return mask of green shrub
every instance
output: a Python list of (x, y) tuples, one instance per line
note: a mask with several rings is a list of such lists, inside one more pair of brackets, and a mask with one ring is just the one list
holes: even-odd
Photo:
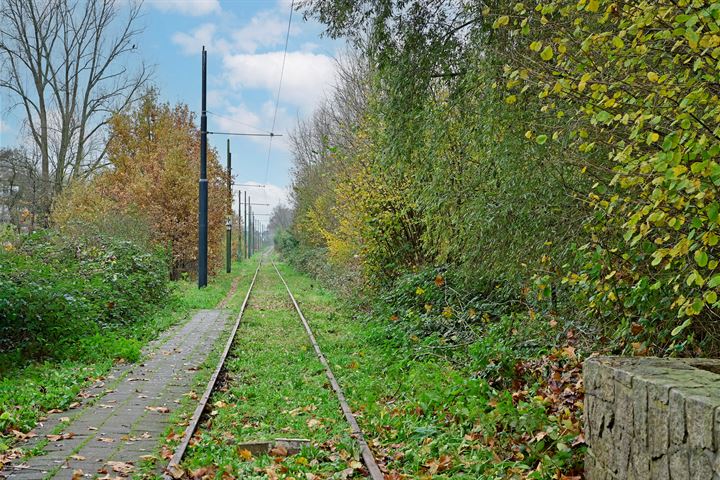
[(277, 231), (274, 237), (274, 245), (277, 250), (283, 254), (291, 252), (298, 248), (299, 242), (289, 230), (282, 229), (282, 230)]
[(78, 338), (98, 333), (103, 329), (134, 322), (155, 306), (163, 303), (169, 294), (167, 260), (161, 250), (148, 251), (129, 241), (122, 241), (100, 236), (91, 236), (83, 238), (66, 238), (49, 230), (24, 237), (18, 247), (0, 250), (0, 352), (20, 350), (25, 357), (42, 357), (55, 356), (66, 350), (63, 346), (74, 343)]

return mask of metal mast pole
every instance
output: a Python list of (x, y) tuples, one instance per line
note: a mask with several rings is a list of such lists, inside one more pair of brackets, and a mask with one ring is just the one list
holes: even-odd
[(227, 180), (228, 202), (228, 211), (226, 223), (226, 274), (231, 272), (232, 253), (231, 249), (232, 243), (232, 220), (233, 216), (232, 205), (232, 177), (231, 162), (230, 139), (227, 139)]
[(238, 263), (242, 258), (242, 254), (239, 252), (242, 252), (241, 247), (242, 249), (242, 236), (243, 238), (242, 229), (242, 192), (238, 189), (238, 254), (237, 252), (238, 258)]
[(242, 232), (243, 240), (242, 251), (242, 255), (244, 259), (247, 259), (247, 221), (248, 201), (247, 190), (243, 193), (244, 199), (243, 213)]
[(208, 218), (207, 220), (208, 198), (207, 167), (207, 123), (206, 100), (206, 63), (207, 53), (203, 45), (202, 52), (201, 106), (200, 131), (201, 129), (200, 153), (199, 205), (199, 222), (198, 229), (199, 233), (198, 244), (198, 287), (203, 289), (207, 284), (207, 254)]

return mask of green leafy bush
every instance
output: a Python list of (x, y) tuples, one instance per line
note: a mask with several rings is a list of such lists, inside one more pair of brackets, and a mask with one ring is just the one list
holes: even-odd
[(161, 250), (148, 251), (131, 242), (116, 240), (100, 236), (90, 236), (83, 238), (68, 238), (49, 231), (28, 235), (17, 245), (0, 250), (0, 352), (17, 350), (25, 357), (42, 357), (57, 356), (63, 345), (76, 342), (78, 338), (95, 334), (107, 328), (136, 321), (151, 308), (164, 302), (169, 293), (167, 260)]

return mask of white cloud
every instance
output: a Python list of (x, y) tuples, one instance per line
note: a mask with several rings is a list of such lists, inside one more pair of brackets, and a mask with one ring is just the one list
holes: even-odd
[(320, 46), (316, 43), (312, 42), (305, 42), (300, 46), (300, 50), (304, 52), (312, 52), (318, 49), (319, 47)]
[[(284, 44), (285, 38), (287, 31), (287, 18), (273, 11), (263, 11), (254, 16), (249, 23), (237, 31), (233, 32), (232, 36), (234, 45), (238, 50), (248, 53), (252, 53), (261, 47), (273, 47)], [(295, 34), (300, 31), (297, 27), (291, 26), (291, 34)]]
[[(257, 205), (253, 206), (253, 211), (261, 215), (257, 218), (265, 224), (269, 221), (270, 217), (269, 215), (275, 206), (280, 205), (290, 205), (289, 187), (281, 187), (276, 185), (270, 184), (263, 185), (257, 182), (251, 181), (244, 182), (242, 187), (238, 187), (243, 191), (247, 190), (248, 194), (251, 198), (252, 203), (259, 203), (268, 204), (267, 206), (263, 205)], [(237, 195), (233, 195), (234, 209), (236, 212), (238, 207)]]
[[(287, 53), (284, 75), (280, 100), (310, 111), (324, 95), (335, 81), (335, 61), (327, 55), (296, 51)], [(259, 54), (248, 54), (226, 55), (223, 61), (228, 82), (234, 88), (258, 88), (276, 92), (282, 66), (283, 52), (278, 51)]]
[(215, 24), (209, 23), (204, 23), (191, 31), (190, 33), (181, 32), (177, 32), (171, 37), (172, 42), (180, 46), (184, 54), (189, 55), (197, 55), (201, 50), (202, 46), (205, 46), (207, 50), (213, 53), (227, 54), (230, 50), (230, 46), (224, 39), (216, 39), (216, 34), (217, 28)]
[(0, 120), (0, 133), (7, 133), (10, 129), (9, 125), (1, 119)]
[(243, 105), (237, 106), (229, 106), (225, 108), (223, 116), (217, 116), (213, 119), (213, 123), (217, 125), (217, 129), (221, 131), (229, 132), (246, 131), (248, 126), (255, 131), (260, 132), (261, 124), (261, 118)]
[(217, 13), (221, 11), (219, 0), (145, 0), (147, 4), (161, 11), (178, 13), (184, 15), (197, 16), (201, 16), (213, 13)]

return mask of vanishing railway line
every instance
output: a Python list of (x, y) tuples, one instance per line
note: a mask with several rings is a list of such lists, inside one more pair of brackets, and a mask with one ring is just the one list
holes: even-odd
[[(233, 346), (259, 274), (266, 259), (266, 253), (260, 259), (241, 306), (217, 365), (207, 385), (203, 394), (200, 398), (192, 416), (165, 470), (163, 479), (168, 480), (179, 478), (184, 474), (181, 465), (193, 437), (196, 433), (209, 403)], [(334, 392), (344, 417), (350, 428), (352, 437), (357, 445), (369, 477), (373, 480), (382, 480), (384, 477), (365, 439), (364, 435), (326, 358), (322, 352), (313, 332), (289, 286), (274, 262), (271, 258), (270, 263), (286, 290), (305, 332)]]

